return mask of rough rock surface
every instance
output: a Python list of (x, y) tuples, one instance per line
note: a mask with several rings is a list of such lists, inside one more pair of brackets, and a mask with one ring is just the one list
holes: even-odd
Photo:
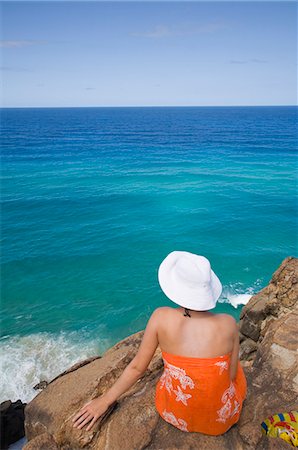
[(297, 308), (298, 286), (298, 260), (294, 258), (287, 258), (275, 273), (269, 285), (252, 298), (243, 309), (239, 326), (241, 335), (240, 358), (247, 378), (248, 392), (239, 422), (233, 426), (222, 436), (210, 436), (197, 433), (185, 433), (168, 424), (161, 419), (155, 409), (154, 402), (155, 385), (162, 370), (162, 363), (158, 349), (146, 373), (129, 391), (122, 395), (115, 410), (99, 430), (89, 431), (74, 429), (71, 422), (73, 416), (84, 403), (106, 391), (118, 377), (137, 352), (143, 333), (139, 332), (123, 340), (107, 351), (102, 357), (91, 360), (86, 364), (79, 364), (75, 370), (69, 370), (54, 380), (25, 407), (25, 426), (26, 436), (29, 442), (24, 446), (24, 450), (58, 449), (67, 450), (75, 450), (83, 448), (98, 450), (158, 450), (189, 450), (194, 449), (207, 450), (233, 450), (290, 449), (289, 445), (278, 439), (269, 438), (261, 434), (260, 423), (269, 415), (297, 408), (298, 379), (297, 370), (297, 334), (298, 312)]
[(2, 402), (0, 406), (0, 446), (1, 450), (8, 449), (10, 445), (19, 440), (25, 436), (24, 423), (24, 411), (26, 404), (19, 399), (17, 401), (13, 402), (9, 400)]

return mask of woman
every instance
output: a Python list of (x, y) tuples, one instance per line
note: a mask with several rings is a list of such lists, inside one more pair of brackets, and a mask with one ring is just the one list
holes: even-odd
[(247, 390), (246, 378), (239, 360), (239, 335), (236, 321), (232, 316), (225, 314), (215, 314), (209, 311), (214, 308), (222, 290), (221, 282), (212, 270), (209, 262), (205, 257), (186, 252), (174, 251), (167, 256), (160, 266), (158, 274), (160, 286), (167, 297), (179, 306), (178, 308), (162, 307), (156, 309), (148, 321), (140, 347), (137, 354), (125, 369), (120, 377), (106, 393), (84, 405), (73, 419), (73, 426), (80, 429), (87, 425), (86, 430), (90, 430), (94, 424), (122, 394), (128, 390), (145, 372), (158, 346), (161, 348), (164, 365), (164, 371), (156, 386), (155, 403), (157, 411), (165, 421), (186, 432), (199, 432), (211, 435), (223, 434), (234, 424), (238, 422)]

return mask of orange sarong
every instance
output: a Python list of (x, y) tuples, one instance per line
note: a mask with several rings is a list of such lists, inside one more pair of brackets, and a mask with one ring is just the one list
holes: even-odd
[(235, 381), (231, 381), (229, 372), (231, 352), (218, 357), (210, 358), (185, 357), (162, 352), (164, 367), (163, 373), (156, 385), (155, 405), (158, 412), (165, 421), (186, 432), (198, 432), (210, 435), (219, 435), (224, 433), (234, 424), (238, 422), (247, 390), (247, 384), (244, 372), (239, 360)]

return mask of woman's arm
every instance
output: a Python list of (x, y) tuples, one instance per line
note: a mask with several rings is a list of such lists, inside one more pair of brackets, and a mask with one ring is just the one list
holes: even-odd
[(124, 370), (122, 374), (112, 387), (104, 394), (106, 400), (109, 405), (115, 401), (135, 383), (145, 372), (155, 352), (158, 345), (157, 322), (159, 311), (155, 310), (151, 316), (146, 327), (142, 341), (137, 354)]
[(230, 378), (233, 382), (235, 378), (237, 373), (239, 356), (239, 350), (240, 346), (239, 341), (239, 332), (237, 324), (235, 320), (236, 319), (233, 319), (234, 325), (234, 331), (233, 336), (234, 334), (233, 344), (233, 348), (230, 361)]
[(86, 429), (88, 431), (98, 419), (107, 409), (115, 401), (135, 383), (145, 372), (155, 352), (158, 345), (158, 324), (160, 316), (160, 310), (163, 308), (157, 308), (152, 314), (147, 324), (138, 352), (131, 362), (130, 362), (121, 375), (111, 388), (105, 393), (103, 395), (92, 400), (83, 406), (73, 419), (73, 427), (82, 428), (92, 420)]

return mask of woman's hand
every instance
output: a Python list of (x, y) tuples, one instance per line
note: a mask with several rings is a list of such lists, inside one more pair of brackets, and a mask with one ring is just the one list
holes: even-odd
[(87, 426), (86, 431), (89, 431), (97, 420), (105, 413), (109, 406), (103, 395), (94, 399), (85, 404), (74, 417), (72, 420), (73, 424), (73, 427), (80, 429), (84, 427), (87, 423), (92, 422)]

